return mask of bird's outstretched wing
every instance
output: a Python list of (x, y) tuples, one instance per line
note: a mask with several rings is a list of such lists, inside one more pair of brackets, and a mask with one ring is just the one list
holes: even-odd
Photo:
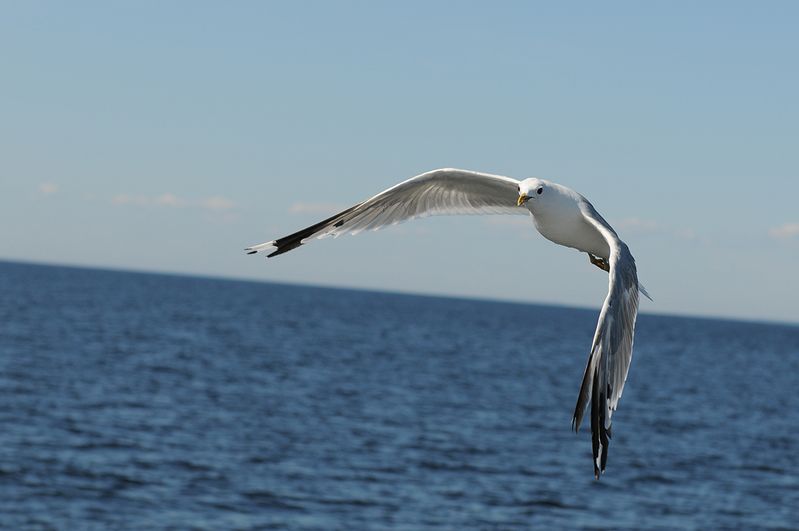
[(627, 246), (589, 202), (584, 200), (580, 206), (584, 219), (597, 229), (608, 242), (610, 249), (609, 290), (600, 313), (572, 422), (573, 429), (578, 430), (590, 397), (592, 441), (595, 474), (597, 478), (605, 470), (609, 439), (611, 435), (611, 417), (621, 397), (632, 356), (634, 330), (639, 300), (639, 289), (635, 261)]
[(269, 258), (297, 248), (311, 238), (319, 238), (347, 233), (355, 234), (368, 229), (374, 230), (418, 217), (449, 214), (529, 214), (528, 209), (517, 206), (518, 188), (519, 181), (508, 177), (457, 169), (438, 169), (413, 177), (327, 219), (290, 235), (244, 249), (250, 254), (267, 251)]

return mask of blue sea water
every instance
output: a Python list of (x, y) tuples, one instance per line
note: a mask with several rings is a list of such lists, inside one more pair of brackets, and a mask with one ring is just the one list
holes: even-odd
[(639, 319), (633, 365), (615, 421), (607, 471), (600, 481), (593, 480), (588, 427), (575, 436), (569, 424), (598, 312), (554, 307), (0, 262), (0, 527), (6, 529), (211, 529), (364, 530), (613, 528), (716, 529), (798, 528), (799, 515), (799, 326), (643, 315)]

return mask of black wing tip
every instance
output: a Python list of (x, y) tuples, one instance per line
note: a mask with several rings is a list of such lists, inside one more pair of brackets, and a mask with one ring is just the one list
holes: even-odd
[(296, 240), (291, 240), (287, 242), (283, 243), (277, 242), (274, 244), (277, 249), (267, 255), (267, 258), (275, 257), (299, 247), (302, 245), (302, 241), (298, 239)]
[[(593, 462), (595, 480), (599, 480), (601, 476), (606, 470), (608, 448), (605, 444), (602, 449), (601, 455), (594, 455)], [(599, 464), (596, 462), (599, 461)]]
[[(265, 256), (265, 258), (270, 258), (284, 253), (290, 250), (300, 246), (302, 244), (298, 244), (293, 246), (277, 246), (276, 250)], [(257, 250), (253, 250), (249, 249), (245, 249), (247, 255), (257, 254), (261, 251)]]
[(303, 242), (332, 225), (337, 228), (341, 227), (345, 221), (343, 217), (357, 208), (361, 203), (311, 226), (284, 237), (275, 240), (271, 242), (276, 249), (266, 257), (269, 258), (277, 256), (302, 246)]
[(601, 474), (605, 471), (607, 460), (609, 444), (609, 427), (605, 427), (606, 421), (606, 410), (604, 406), (607, 400), (607, 396), (610, 390), (609, 386), (604, 390), (600, 387), (599, 376), (599, 371), (595, 370), (593, 376), (593, 382), (591, 394), (591, 411), (592, 453), (593, 459), (594, 473), (597, 480)]

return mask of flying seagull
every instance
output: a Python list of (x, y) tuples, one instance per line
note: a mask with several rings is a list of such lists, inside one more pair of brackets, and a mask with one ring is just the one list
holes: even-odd
[(586, 198), (566, 187), (543, 179), (530, 178), (519, 181), (508, 177), (458, 169), (438, 169), (413, 177), (331, 217), (290, 235), (247, 248), (248, 254), (265, 253), (272, 257), (288, 252), (313, 239), (349, 233), (356, 234), (364, 230), (375, 230), (411, 219), (433, 215), (472, 214), (530, 214), (538, 232), (552, 242), (587, 253), (591, 263), (609, 273), (609, 289), (600, 313), (572, 420), (572, 429), (578, 431), (586, 409), (590, 402), (594, 475), (597, 479), (606, 468), (608, 445), (611, 434), (611, 417), (621, 397), (632, 356), (634, 329), (640, 293), (650, 297), (638, 282), (635, 261), (627, 246)]

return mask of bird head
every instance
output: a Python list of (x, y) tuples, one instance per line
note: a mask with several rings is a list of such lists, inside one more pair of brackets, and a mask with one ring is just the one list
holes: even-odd
[(519, 196), (517, 200), (517, 206), (522, 206), (531, 200), (535, 200), (544, 193), (545, 185), (542, 180), (535, 178), (529, 178), (519, 182), (518, 189)]

